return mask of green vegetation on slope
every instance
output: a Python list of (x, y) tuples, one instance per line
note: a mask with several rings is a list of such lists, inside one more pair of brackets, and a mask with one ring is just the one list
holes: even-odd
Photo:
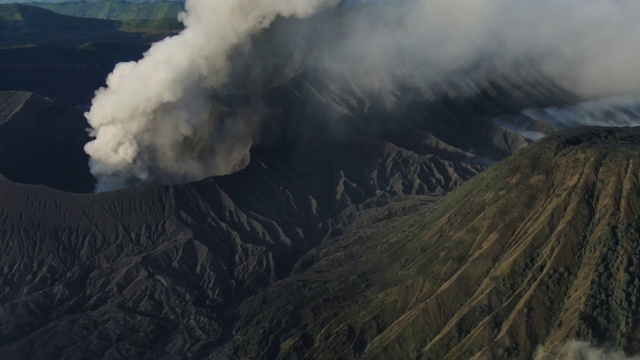
[(78, 17), (118, 20), (169, 18), (177, 18), (177, 16), (183, 9), (183, 2), (177, 1), (166, 1), (137, 3), (122, 1), (70, 1), (72, 2), (52, 3), (30, 3), (32, 5), (47, 9), (60, 14)]
[(176, 19), (170, 18), (134, 20), (121, 21), (81, 18), (58, 14), (48, 10), (33, 6), (9, 4), (11, 5), (0, 5), (0, 27), (3, 35), (0, 39), (0, 48), (5, 47), (31, 45), (77, 46), (82, 43), (92, 41), (115, 41), (138, 42), (138, 40), (134, 37), (149, 33), (175, 33), (181, 29), (181, 25)]
[[(71, 32), (81, 30), (90, 32), (95, 31), (109, 31), (117, 29), (119, 23), (107, 20), (89, 19), (72, 17), (59, 14), (33, 6), (13, 4), (0, 5), (0, 19), (3, 23), (3, 27), (13, 25), (26, 24), (35, 29), (51, 31), (53, 30), (60, 31), (67, 31)], [(10, 31), (6, 35), (13, 35)]]
[(175, 32), (182, 29), (182, 25), (176, 18), (164, 17), (165, 18), (145, 19), (134, 19), (123, 21), (120, 30), (130, 32), (143, 32), (147, 33), (158, 32)]
[(625, 129), (579, 129), (555, 135), (519, 152), (499, 165), (483, 173), (420, 214), (383, 223), (373, 228), (356, 230), (341, 237), (329, 240), (300, 260), (298, 274), (280, 282), (242, 306), (234, 344), (230, 349), (238, 358), (289, 359), (313, 358), (422, 359), (529, 359), (535, 355), (539, 345), (545, 345), (553, 358), (553, 348), (576, 338), (599, 346), (612, 345), (631, 353), (640, 351), (640, 323), (635, 315), (639, 309), (640, 269), (640, 131)]

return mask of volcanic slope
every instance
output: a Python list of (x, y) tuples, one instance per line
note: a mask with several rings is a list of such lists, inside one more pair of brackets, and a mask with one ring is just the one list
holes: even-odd
[[(498, 159), (508, 155), (516, 144), (527, 145), (521, 137), (491, 124), (486, 113), (507, 111), (496, 105), (504, 102), (504, 97), (481, 97), (469, 102), (462, 99), (439, 102), (417, 97), (424, 107), (398, 106), (378, 111), (365, 111), (357, 105), (363, 101), (360, 95), (346, 91), (328, 99), (315, 90), (322, 85), (302, 75), (269, 91), (265, 100), (278, 116), (268, 129), (279, 128), (271, 137), (265, 133), (251, 151), (251, 161), (237, 173), (186, 185), (134, 188), (113, 193), (81, 195), (65, 193), (39, 186), (16, 184), (8, 180), (0, 180), (0, 270), (0, 357), (39, 359), (90, 357), (142, 357), (159, 358), (168, 354), (182, 354), (191, 358), (204, 358), (231, 338), (238, 304), (274, 282), (288, 277), (295, 262), (324, 239), (339, 236), (349, 224), (365, 225), (412, 212), (437, 200), (487, 167), (480, 154), (489, 154)], [(40, 131), (41, 127), (55, 127), (77, 118), (62, 111), (52, 121), (41, 113), (52, 105), (49, 100), (27, 93), (5, 93), (3, 104), (4, 123), (0, 130), (8, 139), (24, 137), (17, 145), (28, 144), (32, 135), (41, 150), (61, 144), (53, 131)], [(320, 120), (324, 114), (333, 119), (336, 113), (345, 113), (339, 125)], [(76, 159), (76, 167), (86, 169), (86, 159)], [(33, 172), (34, 177), (46, 176), (46, 172)], [(13, 152), (5, 151), (1, 155), (8, 158)], [(56, 167), (54, 158), (46, 165)], [(229, 104), (238, 99), (222, 99)], [(464, 130), (467, 123), (475, 131)]]
[(38, 186), (16, 184), (0, 179), (0, 270), (0, 358), (53, 359), (85, 357), (142, 357), (157, 358), (169, 354), (181, 354), (193, 358), (202, 358), (227, 338), (234, 321), (233, 309), (246, 297), (259, 291), (272, 282), (287, 277), (294, 262), (330, 234), (339, 234), (343, 224), (372, 221), (410, 211), (420, 205), (432, 203), (438, 194), (447, 192), (477, 173), (482, 167), (419, 155), (385, 142), (365, 142), (362, 147), (354, 147), (354, 143), (328, 143), (315, 145), (306, 152), (292, 152), (285, 149), (272, 149), (266, 156), (257, 151), (248, 166), (236, 174), (181, 186), (135, 188), (113, 193), (80, 195), (65, 193)]
[(17, 182), (43, 185), (68, 191), (91, 192), (95, 182), (88, 171), (88, 157), (82, 149), (89, 139), (86, 129), (88, 125), (81, 111), (60, 105), (47, 98), (29, 92), (9, 91), (0, 92), (0, 174)]
[[(400, 92), (365, 94), (356, 87), (333, 86), (336, 80), (304, 71), (293, 78), (268, 86), (260, 98), (270, 109), (259, 140), (251, 151), (251, 161), (235, 174), (186, 185), (137, 188), (108, 194), (74, 195), (37, 186), (19, 185), (3, 179), (0, 183), (0, 247), (1, 291), (0, 300), (0, 355), (35, 359), (91, 357), (158, 357), (177, 353), (193, 358), (203, 358), (229, 340), (236, 320), (235, 308), (249, 296), (290, 275), (294, 263), (324, 239), (339, 236), (349, 224), (366, 226), (382, 219), (409, 213), (438, 199), (485, 169), (491, 163), (528, 144), (524, 138), (491, 123), (495, 114), (515, 113), (527, 106), (567, 101), (554, 85), (522, 76), (484, 85), (482, 93), (464, 97), (450, 88), (445, 98), (426, 97), (421, 89), (407, 88)], [(53, 149), (73, 137), (55, 135), (58, 131), (40, 131), (49, 127), (76, 131), (78, 137), (86, 138), (78, 112), (51, 104), (49, 100), (28, 93), (7, 93), (3, 102), (4, 124), (0, 128), (6, 139), (22, 139), (15, 148), (34, 142), (36, 149)], [(23, 181), (9, 170), (29, 171), (33, 183), (69, 189), (47, 180), (47, 169), (56, 167), (55, 157), (43, 167), (19, 168), (14, 150), (1, 153), (11, 165), (3, 168), (9, 178)], [(231, 95), (218, 99), (222, 109), (251, 101), (251, 95)], [(74, 168), (86, 170), (85, 154), (79, 153)], [(77, 178), (78, 184), (80, 192), (90, 183)], [(50, 113), (42, 110), (52, 106), (57, 110)], [(62, 127), (67, 120), (77, 125)]]
[(258, 359), (341, 359), (356, 358), (379, 359), (531, 359), (541, 344), (549, 350), (546, 356), (553, 359), (554, 350), (569, 340), (584, 340), (598, 346), (615, 346), (633, 354), (640, 351), (640, 321), (638, 314), (640, 287), (640, 183), (640, 128), (584, 128), (560, 132), (524, 149), (460, 187), (437, 204), (413, 215), (389, 220), (367, 228), (352, 229), (340, 237), (327, 239), (295, 265), (295, 275), (276, 283), (241, 306), (233, 343), (222, 354), (231, 358)]

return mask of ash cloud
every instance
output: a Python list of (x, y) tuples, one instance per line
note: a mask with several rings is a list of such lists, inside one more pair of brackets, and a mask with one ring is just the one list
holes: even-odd
[(473, 94), (483, 82), (498, 73), (510, 73), (516, 76), (544, 76), (586, 100), (623, 95), (638, 96), (640, 90), (640, 2), (633, 0), (482, 0), (468, 1), (435, 0), (375, 1), (366, 5), (361, 1), (317, 0), (188, 0), (182, 19), (187, 27), (181, 34), (154, 45), (140, 62), (119, 64), (107, 80), (107, 87), (98, 91), (87, 116), (96, 139), (85, 147), (91, 158), (91, 171), (98, 180), (98, 192), (140, 184), (184, 182), (235, 171), (248, 161), (248, 150), (256, 138), (255, 130), (264, 110), (259, 100), (242, 111), (222, 105), (214, 100), (216, 95), (227, 93), (256, 93), (282, 83), (307, 69), (323, 75), (332, 86), (356, 88), (360, 91), (375, 93), (387, 92), (399, 84), (409, 84), (429, 91), (431, 85), (454, 79), (465, 82), (463, 96)]
[(342, 17), (348, 24), (338, 25), (343, 30), (322, 57), (323, 63), (330, 68), (344, 66), (350, 75), (360, 83), (368, 82), (373, 85), (388, 84), (390, 79), (405, 79), (424, 84), (436, 82), (453, 73), (472, 78), (479, 82), (495, 72), (519, 72), (518, 67), (532, 66), (572, 91), (587, 97), (594, 97), (636, 93), (640, 90), (640, 66), (636, 60), (640, 54), (640, 24), (640, 3), (632, 0), (579, 0), (563, 1), (541, 0), (487, 0), (467, 1), (420, 0), (398, 3), (397, 7), (388, 4), (365, 7)]
[(276, 17), (306, 17), (326, 6), (335, 5), (338, 0), (187, 0), (181, 19), (186, 28), (178, 35), (154, 44), (141, 61), (118, 64), (107, 80), (107, 87), (97, 91), (90, 110), (86, 115), (95, 139), (84, 147), (90, 158), (91, 173), (98, 179), (97, 191), (105, 191), (143, 183), (159, 183), (187, 181), (232, 171), (236, 165), (227, 158), (229, 154), (235, 154), (250, 145), (252, 139), (246, 135), (246, 127), (252, 123), (244, 117), (226, 120), (227, 126), (219, 123), (225, 109), (213, 105), (212, 95), (226, 80), (230, 65), (228, 59), (235, 46), (244, 42), (252, 35), (266, 29)]

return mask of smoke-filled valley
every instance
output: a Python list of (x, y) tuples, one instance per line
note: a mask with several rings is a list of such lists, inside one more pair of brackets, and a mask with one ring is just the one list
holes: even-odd
[[(187, 0), (178, 26), (173, 19), (77, 19), (27, 5), (0, 5), (0, 273), (0, 358), (21, 359), (592, 359), (636, 357), (640, 350), (640, 219), (638, 154), (640, 115), (640, 3), (629, 0), (489, 0), (467, 1), (421, 0)], [(117, 3), (117, 13), (165, 14), (175, 3), (128, 4)], [(111, 8), (108, 2), (41, 5), (89, 14)]]

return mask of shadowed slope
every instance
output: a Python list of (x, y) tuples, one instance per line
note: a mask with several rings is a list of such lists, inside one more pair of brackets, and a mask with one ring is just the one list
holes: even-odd
[(247, 168), (236, 174), (182, 186), (137, 188), (108, 194), (74, 195), (34, 186), (18, 185), (0, 179), (0, 250), (4, 254), (0, 259), (0, 357), (39, 359), (74, 358), (80, 356), (113, 358), (118, 356), (159, 358), (167, 354), (183, 354), (200, 359), (226, 340), (235, 320), (233, 310), (244, 298), (259, 291), (272, 282), (288, 276), (293, 263), (330, 233), (340, 233), (343, 226), (356, 222), (366, 223), (412, 211), (418, 206), (433, 202), (437, 195), (447, 192), (475, 174), (479, 169), (467, 164), (434, 159), (382, 142), (370, 141), (357, 148), (350, 142), (323, 142), (298, 153), (275, 149), (265, 154), (257, 152)]
[(298, 274), (275, 284), (243, 305), (231, 356), (241, 358), (388, 358), (462, 359), (531, 358), (541, 343), (551, 348), (573, 339), (589, 340), (596, 344), (613, 344), (630, 352), (640, 351), (640, 335), (637, 314), (640, 271), (640, 243), (638, 239), (640, 131), (636, 129), (613, 129), (593, 128), (568, 131), (550, 137), (522, 151), (472, 180), (423, 213), (389, 221), (369, 229), (354, 230), (339, 238), (328, 240), (299, 261)]
[(56, 104), (51, 100), (32, 93), (12, 91), (0, 92), (0, 174), (14, 181), (33, 184), (39, 184), (72, 192), (92, 192), (95, 181), (88, 171), (88, 156), (83, 152), (84, 145), (89, 139), (86, 120), (80, 111)]
[(16, 4), (0, 4), (0, 90), (20, 90), (34, 92), (74, 106), (89, 103), (96, 89), (104, 85), (107, 76), (117, 63), (140, 59), (151, 43), (176, 33), (182, 26), (174, 19), (166, 19), (118, 21), (78, 18), (62, 15), (33, 6)]

